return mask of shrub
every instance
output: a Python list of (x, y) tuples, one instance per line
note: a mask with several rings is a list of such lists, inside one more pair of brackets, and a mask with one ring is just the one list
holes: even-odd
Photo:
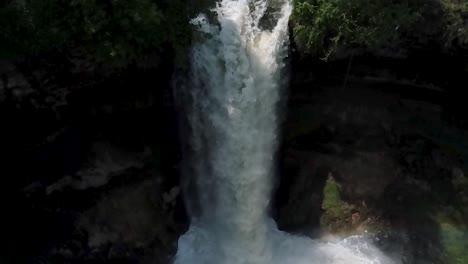
[(368, 52), (381, 56), (405, 56), (408, 50), (426, 46), (432, 43), (436, 43), (447, 50), (467, 45), (467, 20), (468, 4), (461, 4), (455, 0), (437, 0), (433, 1), (417, 0), (377, 0), (373, 1), (361, 0), (294, 0), (295, 7), (292, 18), (292, 25), (294, 37), (298, 47), (302, 52), (308, 54), (326, 59), (333, 57), (347, 56), (351, 53), (360, 52)]

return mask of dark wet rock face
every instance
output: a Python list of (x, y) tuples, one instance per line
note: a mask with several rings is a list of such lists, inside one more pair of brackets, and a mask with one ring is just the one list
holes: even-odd
[(66, 262), (79, 260), (83, 263), (89, 261), (132, 260), (141, 263), (167, 263), (170, 256), (174, 249), (174, 243), (180, 232), (174, 220), (174, 206), (178, 187), (172, 187), (176, 191), (161, 194), (163, 190), (158, 182), (162, 178), (155, 176), (142, 181), (115, 188), (102, 195), (93, 206), (86, 210), (78, 216), (75, 223), (76, 229), (72, 239), (54, 248), (50, 253), (50, 258)]
[[(162, 64), (143, 69), (136, 66), (114, 71), (94, 68), (76, 54), (76, 60), (66, 63), (56, 58), (42, 58), (49, 68), (34, 60), (30, 63), (0, 62), (0, 145), (1, 167), (0, 202), (4, 212), (1, 218), (0, 263), (170, 263), (170, 258), (176, 250), (178, 237), (185, 232), (189, 221), (182, 198), (180, 184), (181, 145), (179, 135), (186, 135), (187, 131), (179, 131), (178, 122), (183, 122), (173, 102), (171, 87), (172, 74), (171, 58), (162, 59)], [(341, 82), (323, 83), (307, 68), (293, 70), (286, 118), (282, 128), (283, 139), (279, 157), (279, 183), (272, 212), (280, 228), (287, 231), (326, 239), (331, 235), (374, 234), (376, 244), (389, 254), (407, 263), (464, 263), (468, 216), (468, 180), (467, 176), (468, 140), (465, 120), (454, 114), (447, 92), (362, 78), (350, 79), (344, 87)]]
[[(444, 109), (440, 103), (428, 102), (423, 98), (418, 99), (411, 95), (389, 91), (372, 82), (352, 83), (345, 88), (313, 87), (314, 83), (301, 83), (305, 92), (292, 93), (289, 105), (289, 116), (285, 123), (285, 143), (282, 151), (283, 165), (281, 181), (284, 185), (279, 188), (279, 206), (277, 216), (280, 228), (290, 231), (325, 237), (329, 234), (354, 234), (366, 231), (381, 234), (379, 240), (395, 241), (391, 243), (380, 243), (391, 254), (395, 254), (406, 263), (446, 263), (450, 246), (444, 242), (445, 233), (441, 228), (446, 222), (463, 229), (468, 220), (466, 198), (458, 190), (462, 185), (454, 183), (454, 178), (466, 179), (466, 131), (449, 123), (444, 117)], [(330, 189), (330, 184), (336, 185), (336, 190)]]
[[(0, 114), (2, 121), (0, 135), (1, 177), (1, 204), (5, 214), (0, 221), (2, 233), (0, 263), (168, 263), (175, 250), (178, 236), (185, 231), (188, 223), (179, 188), (179, 155), (177, 119), (170, 95), (170, 83), (172, 76), (172, 67), (163, 68), (153, 65), (150, 69), (128, 68), (110, 72), (100, 69), (89, 70), (80, 62), (65, 69), (56, 69), (58, 73), (42, 66), (35, 58), (32, 64), (25, 62), (2, 62), (0, 67), (2, 79), (0, 89)], [(45, 64), (56, 65), (55, 58), (44, 57)], [(59, 75), (62, 70), (68, 72), (67, 76)]]

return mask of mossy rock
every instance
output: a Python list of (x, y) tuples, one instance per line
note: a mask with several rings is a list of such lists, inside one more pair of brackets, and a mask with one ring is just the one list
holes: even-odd
[(468, 251), (465, 249), (468, 249), (468, 229), (465, 227), (459, 226), (449, 222), (445, 221), (440, 223), (440, 232), (442, 244), (444, 248), (446, 255), (447, 263), (456, 264), (464, 264), (468, 263)]
[(323, 192), (323, 197), (322, 208), (324, 212), (321, 218), (321, 226), (329, 232), (334, 233), (342, 233), (347, 231), (351, 228), (349, 220), (352, 216), (353, 211), (354, 207), (343, 201), (340, 195), (338, 183), (330, 176), (327, 180), (324, 187)]

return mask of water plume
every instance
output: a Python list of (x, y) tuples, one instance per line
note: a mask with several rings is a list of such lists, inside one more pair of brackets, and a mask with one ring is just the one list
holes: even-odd
[[(308, 238), (295, 236), (279, 231), (268, 213), (275, 167), (274, 154), (277, 148), (278, 136), (278, 108), (281, 97), (282, 74), (288, 49), (288, 20), (293, 8), (289, 0), (220, 0), (213, 11), (217, 20), (210, 22), (207, 16), (201, 14), (192, 21), (204, 39), (192, 46), (190, 85), (186, 95), (189, 99), (186, 109), (190, 131), (191, 165), (190, 176), (193, 180), (197, 195), (188, 199), (196, 199), (197, 209), (191, 208), (191, 227), (179, 240), (175, 264), (309, 264), (316, 263), (325, 264), (384, 263), (384, 257), (380, 252), (357, 237), (335, 243), (321, 243)], [(189, 206), (194, 201), (188, 201)]]

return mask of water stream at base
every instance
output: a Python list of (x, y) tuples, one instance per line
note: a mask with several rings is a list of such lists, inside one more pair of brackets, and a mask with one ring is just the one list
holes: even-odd
[(190, 176), (193, 180), (196, 197), (189, 197), (186, 204), (198, 204), (191, 211), (191, 226), (187, 233), (179, 238), (175, 264), (322, 264), (393, 263), (361, 237), (353, 237), (334, 243), (322, 243), (303, 237), (295, 236), (279, 231), (268, 213), (271, 196), (275, 162), (273, 157), (277, 147), (278, 115), (278, 104), (281, 97), (282, 76), (288, 45), (288, 20), (292, 10), (290, 0), (220, 0), (213, 12), (217, 21), (210, 23), (208, 17), (202, 14), (193, 20), (204, 40), (192, 46), (191, 59), (191, 82), (186, 94), (188, 105), (186, 109), (190, 126), (191, 165)]

